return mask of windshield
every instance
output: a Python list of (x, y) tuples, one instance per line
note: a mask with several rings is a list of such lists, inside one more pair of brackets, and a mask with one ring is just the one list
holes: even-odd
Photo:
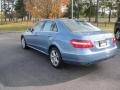
[(70, 20), (65, 20), (63, 21), (66, 26), (71, 30), (69, 31), (76, 32), (89, 32), (98, 31), (102, 31), (100, 29), (87, 22), (82, 21)]

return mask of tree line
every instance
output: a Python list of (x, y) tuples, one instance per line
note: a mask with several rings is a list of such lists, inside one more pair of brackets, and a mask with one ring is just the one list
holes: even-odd
[[(37, 20), (45, 18), (56, 18), (67, 17), (71, 17), (72, 1), (70, 0), (1, 0), (1, 13), (0, 18), (1, 16), (1, 23), (4, 19), (5, 23), (7, 21), (18, 21), (19, 19), (23, 21), (26, 20)], [(91, 21), (91, 18), (95, 18), (95, 22), (98, 22), (98, 19), (99, 17), (108, 18), (108, 22), (111, 22), (111, 17), (120, 17), (120, 0), (73, 0), (73, 7), (74, 13), (73, 11), (74, 18), (80, 18), (82, 17), (89, 18), (89, 21)], [(64, 9), (63, 11), (61, 10)]]

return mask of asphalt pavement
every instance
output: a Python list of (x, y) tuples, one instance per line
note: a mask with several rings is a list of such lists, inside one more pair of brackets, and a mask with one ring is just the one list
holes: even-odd
[(115, 57), (99, 63), (97, 64), (86, 67), (73, 65), (66, 65), (61, 69), (56, 69), (51, 66), (49, 62), (49, 60), (47, 56), (32, 49), (24, 50), (21, 48), (20, 37), (21, 33), (0, 33), (0, 90), (120, 90), (120, 43), (118, 43), (118, 49), (117, 54)]

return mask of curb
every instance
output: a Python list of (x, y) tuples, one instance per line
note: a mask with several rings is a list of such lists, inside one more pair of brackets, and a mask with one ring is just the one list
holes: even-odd
[(22, 33), (24, 31), (0, 31), (0, 34), (7, 33)]

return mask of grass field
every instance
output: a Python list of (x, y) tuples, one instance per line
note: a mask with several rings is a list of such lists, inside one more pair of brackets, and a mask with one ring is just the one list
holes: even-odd
[(29, 22), (30, 23), (24, 22), (22, 23), (11, 23), (0, 25), (0, 31), (23, 31), (27, 29), (29, 27), (33, 25), (33, 23)]
[[(26, 22), (22, 22), (24, 23), (10, 23), (2, 25), (0, 25), (0, 31), (23, 31), (27, 29), (27, 28), (32, 26), (34, 24), (31, 22), (26, 23), (28, 22)], [(99, 22), (98, 27), (108, 32), (113, 32), (114, 28), (114, 23), (100, 23)], [(96, 26), (98, 25), (96, 23), (92, 23)]]

